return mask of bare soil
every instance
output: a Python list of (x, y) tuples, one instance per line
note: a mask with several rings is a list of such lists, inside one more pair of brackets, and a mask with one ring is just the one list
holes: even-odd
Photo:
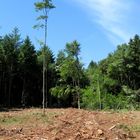
[(132, 140), (140, 140), (140, 111), (122, 112), (113, 112), (93, 111), (81, 110), (70, 108), (68, 109), (46, 109), (46, 115), (43, 117), (41, 109), (16, 109), (5, 111), (0, 111), (0, 140)]

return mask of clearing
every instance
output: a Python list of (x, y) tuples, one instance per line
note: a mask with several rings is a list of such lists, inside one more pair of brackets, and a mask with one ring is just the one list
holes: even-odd
[(42, 114), (42, 109), (16, 109), (6, 110), (0, 111), (0, 140), (132, 140), (140, 140), (140, 111), (122, 112), (117, 112), (89, 111), (85, 110), (81, 109), (81, 110), (71, 108), (65, 109), (46, 109), (46, 114), (44, 117)]

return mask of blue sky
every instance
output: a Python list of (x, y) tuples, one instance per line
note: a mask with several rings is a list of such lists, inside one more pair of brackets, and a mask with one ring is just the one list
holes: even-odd
[[(56, 8), (49, 12), (48, 27), (48, 37), (47, 39), (48, 45), (56, 56), (59, 50), (64, 49), (66, 42), (70, 42), (76, 39), (81, 45), (81, 59), (83, 63), (87, 66), (90, 61), (93, 60), (97, 62), (102, 59), (106, 57), (107, 55), (115, 50), (117, 45), (127, 42), (136, 34), (140, 34), (140, 7), (139, 9), (140, 1), (138, 0), (53, 0), (54, 5), (55, 3)], [(4, 35), (11, 32), (14, 27), (18, 27), (20, 31), (21, 35), (23, 39), (28, 35), (29, 35), (37, 50), (40, 47), (37, 42), (38, 38), (39, 39), (43, 40), (43, 30), (35, 30), (32, 28), (35, 23), (36, 25), (36, 20), (37, 14), (34, 9), (34, 3), (38, 0), (0, 0), (0, 35)]]

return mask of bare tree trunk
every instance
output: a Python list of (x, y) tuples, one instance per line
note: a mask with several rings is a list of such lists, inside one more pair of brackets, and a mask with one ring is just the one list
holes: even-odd
[(77, 91), (78, 101), (78, 109), (82, 108), (81, 107), (80, 102), (80, 95), (79, 91), (80, 93), (79, 88), (80, 88), (79, 85), (80, 87), (79, 80), (78, 78), (78, 85), (77, 89), (78, 87)]
[(9, 85), (8, 98), (8, 103), (10, 107), (11, 104), (11, 94), (12, 82), (12, 70), (13, 68), (11, 64), (10, 70), (10, 74), (9, 77), (10, 75), (9, 81)]
[(45, 50), (43, 50), (43, 99), (42, 103), (43, 107), (43, 115), (45, 115)]
[[(4, 90), (5, 100), (7, 97), (7, 78), (5, 73), (7, 72), (4, 72)], [(6, 105), (8, 105), (7, 100), (5, 104)]]
[(102, 109), (101, 104), (101, 95), (100, 86), (99, 79), (99, 75), (98, 77), (98, 83), (97, 81), (98, 85), (98, 90), (99, 102), (99, 109), (101, 110)]
[(3, 74), (2, 63), (0, 63), (0, 93), (2, 93), (3, 89), (2, 91), (2, 87), (3, 75), (2, 77)]
[(47, 77), (48, 79), (47, 70), (46, 68), (46, 97), (45, 96), (46, 100), (46, 109), (48, 106), (48, 84), (47, 83), (48, 83), (47, 79), (48, 81)]
[[(44, 44), (45, 42), (44, 49), (43, 62), (43, 115), (45, 115), (45, 94), (46, 96), (46, 105), (47, 103), (47, 85), (46, 85), (47, 83), (46, 84), (47, 80), (47, 73), (45, 78), (45, 72), (47, 71), (46, 68), (45, 62), (46, 64), (45, 60), (46, 62), (45, 55), (45, 50), (47, 38), (47, 19), (45, 19), (45, 24), (44, 22), (45, 27), (44, 32), (44, 38), (45, 36), (44, 41), (45, 41)], [(45, 8), (45, 13), (47, 16), (47, 11)], [(45, 86), (46, 87), (46, 91), (45, 88)], [(46, 83), (45, 81), (46, 78)], [(45, 93), (46, 92), (46, 95)]]
[(77, 55), (76, 54), (77, 67), (78, 76), (77, 83), (77, 88), (79, 89), (77, 89), (78, 103), (78, 109), (82, 108), (81, 107), (80, 102), (80, 92), (79, 94), (80, 90), (80, 81), (78, 80), (80, 80), (79, 67), (79, 59)]
[(21, 102), (23, 107), (25, 107), (25, 77), (24, 77), (22, 90)]

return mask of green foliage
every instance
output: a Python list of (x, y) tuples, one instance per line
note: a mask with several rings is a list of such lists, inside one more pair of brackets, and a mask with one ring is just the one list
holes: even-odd
[[(125, 97), (127, 96), (118, 95), (118, 96), (105, 93), (106, 94), (101, 94), (101, 109), (105, 110), (109, 110), (111, 109), (115, 110), (122, 109), (133, 109), (134, 107), (132, 103), (130, 102), (129, 98)], [(88, 88), (84, 90), (84, 92), (82, 96), (82, 107), (85, 108), (92, 109), (97, 110), (95, 109), (100, 109), (100, 105), (99, 96), (96, 92), (94, 92), (92, 88), (88, 87)]]
[(86, 72), (87, 75), (90, 81), (90, 87), (87, 88), (84, 93), (82, 98), (83, 106), (89, 108), (95, 109), (99, 108), (99, 104), (101, 104), (101, 108), (104, 109), (138, 109), (140, 106), (140, 77), (139, 75), (140, 71), (139, 66), (140, 68), (140, 38), (137, 34), (134, 38), (130, 40), (128, 44), (123, 44), (118, 46), (117, 50), (113, 53), (108, 55), (108, 57), (97, 64), (95, 62), (91, 61)]
[(69, 56), (73, 56), (73, 57), (77, 58), (80, 52), (80, 45), (75, 39), (73, 42), (69, 43), (66, 44), (66, 49), (65, 50)]
[(53, 95), (59, 99), (66, 99), (68, 96), (72, 91), (71, 87), (69, 85), (67, 86), (57, 86), (51, 89), (51, 91), (52, 95)]
[(94, 93), (92, 88), (89, 87), (83, 91), (82, 98), (82, 104), (81, 104), (83, 108), (94, 109), (99, 109), (99, 103), (97, 95)]
[(36, 74), (34, 70), (36, 67), (37, 58), (35, 49), (30, 40), (28, 36), (27, 36), (25, 40), (24, 41), (23, 45), (20, 47), (19, 54), (20, 71), (21, 72), (20, 75), (22, 79), (23, 86), (22, 91), (22, 95), (21, 102), (23, 106), (25, 106), (29, 104), (33, 89), (35, 90), (35, 83), (32, 81), (36, 80), (35, 74)]
[(39, 2), (35, 3), (35, 7), (37, 11), (39, 11), (45, 9), (50, 9), (55, 8), (55, 7), (52, 2), (52, 0), (43, 0), (43, 2)]
[(66, 58), (66, 56), (63, 50), (59, 51), (57, 56), (56, 63), (57, 68), (59, 68), (63, 63)]
[[(20, 63), (24, 64), (28, 66), (33, 67), (31, 66), (35, 64), (32, 63), (36, 63), (36, 54), (35, 49), (31, 42), (30, 37), (29, 39), (28, 35), (24, 41), (24, 43), (20, 48), (19, 59)], [(24, 66), (25, 70), (26, 70), (26, 69)]]
[(43, 64), (43, 60), (44, 58), (43, 57), (45, 56), (45, 67), (48, 68), (50, 64), (54, 63), (54, 57), (53, 53), (49, 47), (46, 46), (42, 48), (38, 51), (38, 62), (41, 64)]
[(64, 51), (60, 51), (57, 57), (56, 62), (56, 68), (58, 80), (56, 88), (55, 86), (51, 91), (53, 93), (51, 94), (58, 98), (64, 98), (62, 97), (72, 98), (68, 100), (72, 100), (70, 104), (74, 104), (72, 103), (76, 101), (74, 100), (77, 100), (77, 103), (73, 103), (80, 106), (80, 100), (81, 88), (82, 88), (86, 85), (84, 85), (86, 82), (86, 77), (84, 72), (83, 65), (80, 63), (79, 58), (80, 48), (80, 44), (76, 41), (72, 41), (74, 42), (68, 43), (67, 42), (66, 47)]
[[(2, 97), (3, 95), (6, 100), (5, 104), (10, 106), (13, 102), (13, 95), (11, 93), (16, 91), (13, 88), (14, 82), (13, 82), (15, 78), (17, 75), (18, 56), (18, 52), (19, 48), (18, 48), (20, 44), (20, 35), (18, 33), (18, 29), (16, 28), (11, 32), (13, 33), (4, 36), (0, 41), (0, 71), (1, 69), (0, 76), (0, 92)], [(3, 102), (3, 101), (4, 100), (0, 101)]]
[(43, 2), (38, 2), (34, 3), (36, 11), (38, 12), (42, 12), (42, 14), (38, 17), (35, 19), (38, 21), (43, 21), (41, 20), (45, 21), (45, 25), (43, 22), (43, 24), (40, 22), (32, 27), (36, 29), (43, 28), (45, 27), (46, 29), (47, 24), (48, 14), (49, 10), (55, 8), (55, 7), (52, 2), (52, 0), (43, 0)]
[[(46, 46), (44, 42), (40, 41), (41, 48), (36, 52), (35, 48), (31, 41), (29, 37), (26, 37), (25, 40), (21, 41), (19, 32), (16, 27), (13, 32), (4, 36), (0, 38), (0, 105), (5, 106), (14, 106), (19, 105), (30, 106), (35, 105), (37, 106), (42, 104), (42, 74), (44, 74), (46, 83), (45, 88), (45, 100), (46, 104), (50, 107), (77, 107), (81, 103), (83, 108), (98, 109), (139, 109), (140, 107), (140, 37), (137, 35), (126, 44), (119, 45), (115, 51), (106, 58), (98, 63), (91, 61), (87, 69), (84, 69), (79, 57), (80, 53), (80, 44), (76, 40), (72, 42), (66, 44), (65, 49), (59, 52), (55, 61), (54, 55), (50, 48)], [(46, 16), (42, 16), (41, 19), (45, 20)], [(42, 10), (39, 7), (38, 10)]]
[(122, 94), (123, 94), (128, 97), (130, 102), (133, 104), (134, 108), (138, 109), (140, 106), (140, 89), (136, 90), (133, 90), (126, 86), (122, 86)]
[(39, 23), (35, 25), (34, 24), (33, 28), (36, 29), (44, 28), (44, 24)]

